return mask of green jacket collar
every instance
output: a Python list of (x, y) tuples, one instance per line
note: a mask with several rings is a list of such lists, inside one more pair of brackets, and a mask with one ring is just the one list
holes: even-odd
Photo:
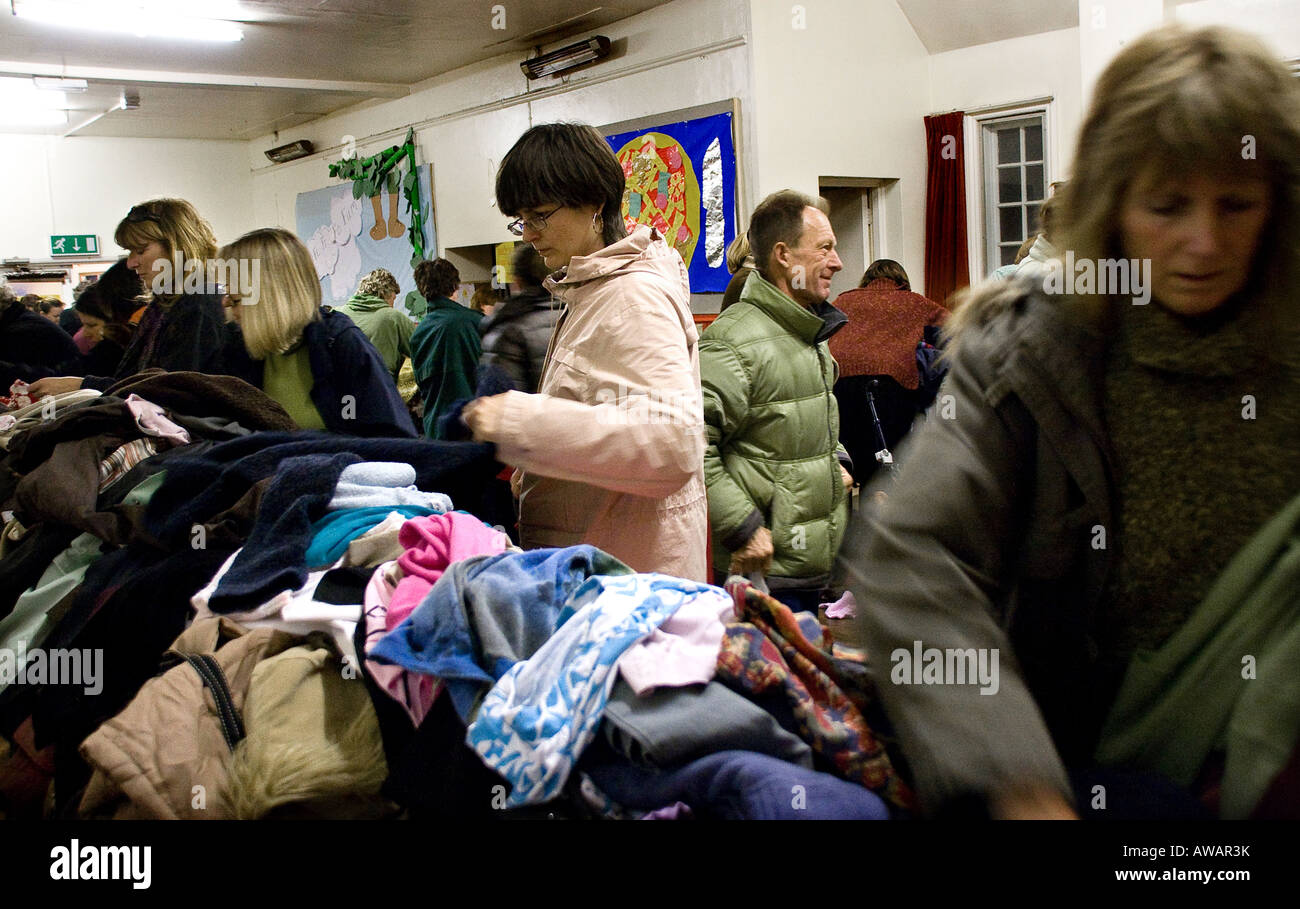
[(382, 298), (368, 294), (356, 293), (345, 303), (346, 307), (353, 310), (370, 312), (390, 307), (387, 301)]
[(792, 334), (813, 345), (826, 340), (847, 323), (847, 317), (832, 305), (823, 301), (812, 309), (806, 308), (784, 294), (755, 270), (749, 276), (741, 292), (740, 300), (751, 304), (762, 311)]
[(448, 298), (439, 296), (432, 299), (428, 300), (428, 312), (437, 309), (451, 309), (472, 311), (455, 301)]

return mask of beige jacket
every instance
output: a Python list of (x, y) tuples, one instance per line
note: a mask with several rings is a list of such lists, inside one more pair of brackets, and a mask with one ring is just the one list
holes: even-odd
[(500, 460), (523, 469), (520, 534), (525, 548), (591, 543), (642, 573), (653, 571), (706, 582), (707, 495), (703, 479), (704, 432), (696, 330), (690, 310), (687, 271), (681, 256), (650, 228), (642, 225), (628, 236), (590, 256), (573, 258), (568, 267), (547, 279), (545, 287), (566, 305), (551, 342), (537, 395), (508, 391), (496, 425), (483, 427), (483, 435), (497, 443)]
[[(185, 661), (146, 683), (122, 713), (104, 723), (80, 745), (81, 755), (94, 772), (79, 807), (80, 816), (126, 819), (228, 819), (234, 817), (228, 790), (228, 765), (230, 748), (223, 734), (222, 714), (198, 672)], [(224, 677), (236, 712), (242, 715), (254, 668), (262, 661), (294, 646), (302, 639), (282, 631), (268, 628), (247, 629), (222, 616), (196, 621), (175, 640), (168, 654), (214, 655)]]

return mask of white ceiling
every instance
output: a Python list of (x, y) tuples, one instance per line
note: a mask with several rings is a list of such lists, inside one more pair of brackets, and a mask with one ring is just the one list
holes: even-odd
[(522, 61), (535, 46), (591, 34), (601, 27), (669, 0), (511, 0), (503, 3), (505, 29), (494, 28), (494, 4), (483, 0), (242, 0), (244, 39), (237, 43), (169, 42), (59, 28), (8, 15), (8, 2), (0, 3), (0, 75), (60, 75), (90, 79), (90, 91), (68, 95), (69, 126), (0, 130), (60, 134), (116, 104), (124, 86), (139, 90), (140, 110), (113, 110), (76, 135), (230, 139), (249, 139), (299, 124), (362, 100), (405, 96), (410, 86), (462, 66), (514, 51)]
[(927, 50), (932, 54), (1003, 40), (1078, 26), (1078, 0), (896, 0), (898, 4)]

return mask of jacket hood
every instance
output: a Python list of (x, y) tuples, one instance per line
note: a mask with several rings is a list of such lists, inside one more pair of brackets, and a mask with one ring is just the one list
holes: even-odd
[(680, 254), (654, 228), (639, 224), (630, 234), (588, 256), (574, 257), (569, 264), (546, 279), (544, 286), (563, 302), (575, 302), (571, 291), (587, 282), (616, 274), (649, 273), (660, 275), (672, 286), (689, 287), (687, 268)]
[(374, 295), (358, 293), (350, 298), (345, 305), (350, 308), (362, 311), (375, 311), (389, 307), (388, 302), (384, 299)]

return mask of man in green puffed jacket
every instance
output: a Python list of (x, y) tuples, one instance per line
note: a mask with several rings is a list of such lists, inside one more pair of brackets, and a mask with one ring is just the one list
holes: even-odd
[(832, 391), (838, 370), (826, 342), (848, 319), (827, 302), (832, 276), (842, 268), (824, 200), (785, 189), (764, 199), (750, 219), (749, 238), (758, 270), (747, 279), (738, 302), (719, 316), (702, 334), (699, 349), (706, 432), (705, 468), (715, 575), (762, 573), (773, 595), (793, 608), (815, 610), (830, 575), (847, 524), (852, 462), (839, 440), (839, 413)]

